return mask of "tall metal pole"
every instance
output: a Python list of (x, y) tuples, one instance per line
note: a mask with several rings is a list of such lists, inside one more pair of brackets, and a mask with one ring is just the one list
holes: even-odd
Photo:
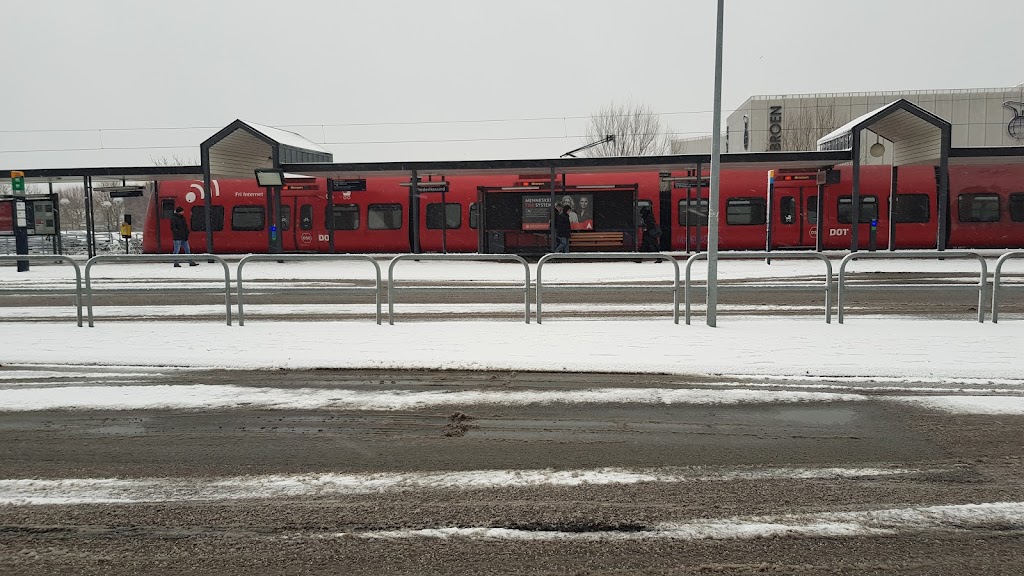
[(717, 279), (718, 245), (719, 193), (720, 174), (722, 95), (722, 65), (724, 0), (718, 0), (717, 15), (715, 69), (711, 172), (709, 203), (707, 296), (706, 301), (707, 308), (706, 319), (708, 326), (715, 327), (717, 323)]

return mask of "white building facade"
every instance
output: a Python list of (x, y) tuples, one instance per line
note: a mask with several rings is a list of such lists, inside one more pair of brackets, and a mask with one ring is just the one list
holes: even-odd
[[(750, 97), (728, 116), (724, 127), (723, 152), (807, 151), (816, 149), (816, 140), (855, 118), (902, 98), (952, 123), (952, 147), (1024, 146), (1024, 83), (1015, 87), (1003, 88), (788, 95), (763, 95)], [(673, 151), (681, 154), (710, 151), (710, 137), (673, 142)], [(888, 152), (881, 158), (864, 157), (866, 163), (887, 163), (890, 159)], [(887, 151), (892, 148), (883, 139)]]

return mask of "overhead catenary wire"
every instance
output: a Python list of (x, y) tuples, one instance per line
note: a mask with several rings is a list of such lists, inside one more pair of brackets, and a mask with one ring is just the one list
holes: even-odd
[[(423, 139), (346, 141), (342, 142), (313, 142), (323, 146), (380, 145), (405, 144), (429, 144), (452, 143), (525, 141), (577, 139), (586, 138), (588, 135), (569, 135), (567, 136), (536, 136), (481, 138)], [(107, 147), (102, 146), (86, 147), (13, 150), (0, 150), (0, 154), (37, 153), (107, 151), (160, 150), (185, 149), (194, 149), (196, 145), (174, 145), (170, 146), (129, 146)], [(709, 136), (708, 132), (663, 132), (669, 136)], [(637, 133), (625, 136), (641, 136), (650, 135)]]
[[(278, 124), (269, 126), (280, 129), (293, 128), (317, 128), (392, 126), (498, 123), (581, 120), (587, 120), (593, 118), (612, 118), (630, 116), (634, 114), (596, 115), (564, 116), (451, 120), (391, 121), (336, 123)], [(70, 128), (48, 129), (3, 129), (0, 133), (61, 133), (115, 131), (122, 132), (212, 130), (219, 130), (224, 126), (152, 126), (146, 127)], [(711, 114), (711, 110), (699, 110), (697, 111), (680, 111), (663, 113), (655, 112), (637, 114), (641, 116), (667, 116)]]

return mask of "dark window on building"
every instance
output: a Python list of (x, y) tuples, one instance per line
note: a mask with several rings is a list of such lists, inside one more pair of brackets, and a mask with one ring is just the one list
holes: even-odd
[(749, 149), (750, 139), (749, 122), (749, 118), (746, 114), (743, 117), (743, 150), (746, 151)]
[(469, 220), (469, 224), (471, 229), (476, 229), (479, 227), (480, 209), (479, 203), (474, 202), (470, 204)]
[(738, 198), (734, 199), (730, 199), (727, 204), (726, 219), (727, 224), (732, 225), (764, 225), (766, 222), (766, 211), (767, 207), (766, 200), (759, 198)]
[(300, 207), (300, 211), (299, 215), (300, 219), (300, 230), (311, 230), (313, 227), (313, 205), (305, 204)]
[(962, 194), (958, 197), (959, 219), (962, 222), (998, 222), (1000, 217), (999, 197), (995, 194), (987, 193), (985, 194)]
[(370, 204), (368, 208), (368, 229), (373, 230), (393, 230), (402, 228), (403, 214), (402, 206), (399, 204)]
[(797, 210), (795, 197), (789, 196), (783, 196), (780, 201), (780, 221), (784, 224), (795, 224), (795, 217)]
[(708, 200), (704, 199), (699, 200), (693, 199), (684, 199), (679, 201), (678, 207), (679, 215), (679, 224), (682, 226), (708, 226)]
[(1009, 205), (1010, 217), (1012, 222), (1024, 222), (1024, 193), (1013, 193), (1009, 195)]
[[(333, 207), (333, 230), (355, 230), (359, 229), (359, 206), (355, 204), (335, 204)], [(332, 221), (330, 217), (330, 213), (328, 213), (328, 218), (325, 222), (326, 227), (330, 230)]]
[(895, 223), (926, 223), (930, 221), (930, 200), (927, 194), (896, 194), (893, 209), (893, 219)]
[[(195, 206), (191, 208), (190, 217), (190, 227), (192, 231), (206, 231), (205, 214), (206, 206)], [(223, 206), (212, 206), (211, 213), (211, 227), (212, 231), (221, 231), (224, 227), (224, 218), (225, 210)]]
[[(877, 196), (860, 196), (860, 210), (858, 220), (858, 224), (870, 224), (872, 220), (877, 220), (878, 216), (878, 211)], [(837, 214), (839, 223), (849, 224), (852, 223), (852, 196), (843, 196), (838, 199)]]
[(161, 202), (161, 218), (166, 219), (170, 219), (174, 212), (175, 207), (175, 203), (173, 199), (162, 199)]
[(816, 196), (811, 196), (807, 198), (805, 214), (805, 221), (811, 225), (817, 225), (817, 214), (818, 200)]
[(281, 205), (280, 222), (280, 228), (282, 231), (286, 231), (290, 229), (291, 211), (291, 205)]
[(461, 203), (447, 203), (443, 205), (440, 203), (429, 203), (426, 208), (426, 224), (428, 229), (457, 229), (461, 227), (462, 222)]
[(236, 231), (262, 231), (265, 227), (265, 210), (263, 206), (245, 205), (232, 207), (231, 228)]

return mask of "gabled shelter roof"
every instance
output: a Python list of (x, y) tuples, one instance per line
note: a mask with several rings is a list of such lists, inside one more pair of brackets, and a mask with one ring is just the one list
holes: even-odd
[(333, 162), (333, 155), (321, 146), (295, 133), (241, 120), (236, 120), (203, 142), (200, 147), (203, 164), (208, 167), (211, 177), (242, 178), (252, 178), (254, 169), (263, 168), (277, 169), (282, 163), (311, 162)]
[[(942, 153), (943, 137), (947, 138), (951, 132), (951, 123), (904, 99), (900, 99), (857, 118), (819, 139), (816, 146), (819, 151), (834, 150), (849, 150), (854, 148), (861, 132), (865, 130), (894, 143), (893, 166), (927, 163), (939, 159)], [(854, 155), (859, 154), (859, 150), (855, 150)]]

